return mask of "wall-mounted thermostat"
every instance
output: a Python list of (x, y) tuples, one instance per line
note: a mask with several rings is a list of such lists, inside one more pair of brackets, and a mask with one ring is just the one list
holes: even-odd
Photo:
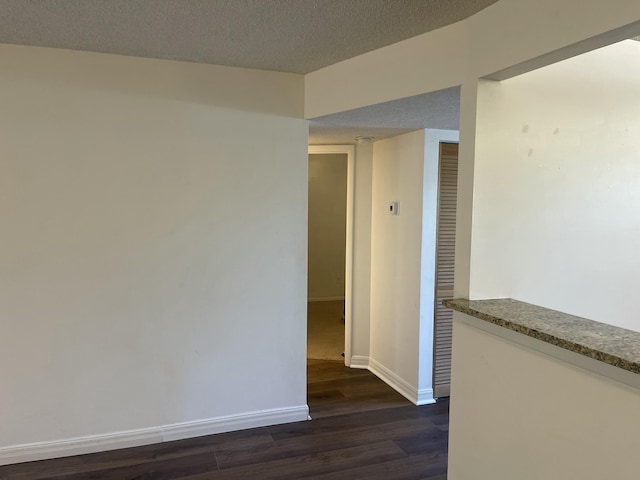
[(399, 202), (390, 202), (389, 205), (388, 210), (391, 215), (399, 215)]

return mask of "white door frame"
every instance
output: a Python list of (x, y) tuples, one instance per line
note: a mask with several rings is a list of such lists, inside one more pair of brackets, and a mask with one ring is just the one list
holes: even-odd
[(346, 237), (345, 260), (345, 345), (344, 347), (345, 365), (349, 367), (351, 362), (352, 340), (352, 303), (353, 281), (353, 237), (355, 186), (355, 146), (351, 145), (311, 145), (307, 148), (309, 154), (347, 154), (347, 194), (346, 217)]

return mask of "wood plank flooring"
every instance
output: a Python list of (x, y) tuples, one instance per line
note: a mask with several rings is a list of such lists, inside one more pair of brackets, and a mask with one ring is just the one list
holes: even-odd
[(308, 400), (313, 421), (267, 427), (100, 453), (0, 467), (0, 479), (32, 480), (39, 479), (74, 480), (102, 479), (107, 480), (218, 480), (228, 479), (267, 480), (272, 479), (359, 480), (446, 480), (447, 457), (448, 401), (444, 399), (433, 405), (415, 407), (368, 371), (348, 369), (339, 362), (316, 360), (308, 360)]

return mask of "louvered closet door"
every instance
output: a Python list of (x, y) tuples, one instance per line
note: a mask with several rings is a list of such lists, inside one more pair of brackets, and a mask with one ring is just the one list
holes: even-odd
[(449, 397), (450, 387), (451, 365), (452, 311), (442, 306), (442, 300), (453, 298), (456, 213), (458, 160), (458, 144), (440, 143), (439, 191), (436, 262), (436, 289), (434, 341), (434, 397)]

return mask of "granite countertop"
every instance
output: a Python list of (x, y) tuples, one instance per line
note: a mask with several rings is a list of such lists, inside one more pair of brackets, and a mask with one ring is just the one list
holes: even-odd
[(633, 331), (515, 300), (508, 298), (504, 299), (474, 300), (460, 299), (444, 300), (443, 303), (446, 307), (528, 336), (634, 373), (640, 373), (640, 332)]

